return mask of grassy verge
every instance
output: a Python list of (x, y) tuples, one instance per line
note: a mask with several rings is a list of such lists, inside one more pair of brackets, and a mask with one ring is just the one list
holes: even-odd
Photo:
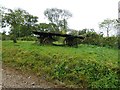
[(56, 80), (60, 82), (64, 85), (68, 87), (77, 87), (84, 88), (82, 87), (95, 88), (114, 88), (119, 87), (118, 78), (118, 72), (120, 72), (120, 70), (118, 64), (118, 50), (106, 48), (104, 47), (100, 47), (88, 45), (79, 45), (79, 47), (77, 48), (66, 47), (52, 46), (42, 46), (38, 45), (33, 42), (29, 41), (20, 41), (16, 44), (15, 44), (10, 41), (4, 41), (2, 42), (3, 48), (2, 54), (3, 60), (3, 64), (7, 64), (7, 65), (15, 67), (19, 69), (29, 70), (35, 73), (40, 76), (44, 76), (47, 80), (57, 81)]

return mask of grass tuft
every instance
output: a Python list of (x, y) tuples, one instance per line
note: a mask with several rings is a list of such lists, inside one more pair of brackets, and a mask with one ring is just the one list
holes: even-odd
[(118, 81), (118, 73), (120, 70), (118, 64), (118, 50), (114, 49), (107, 48), (103, 47), (99, 47), (90, 45), (85, 45), (81, 44), (78, 48), (54, 46), (45, 46), (34, 44), (34, 42), (30, 41), (19, 41), (17, 42), (19, 43), (15, 44), (10, 41), (3, 41), (2, 55), (3, 59), (3, 64), (5, 64), (19, 69), (32, 71), (33, 72), (40, 76), (44, 76), (47, 80), (52, 81), (58, 81), (60, 82), (67, 87), (94, 88), (115, 88), (120, 87)]

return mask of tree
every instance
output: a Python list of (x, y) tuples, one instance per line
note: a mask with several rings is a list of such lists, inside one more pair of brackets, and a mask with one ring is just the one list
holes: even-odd
[(74, 35), (78, 35), (79, 34), (77, 30), (71, 29), (70, 28), (68, 34)]
[(67, 26), (67, 19), (71, 17), (72, 17), (72, 15), (69, 11), (55, 8), (50, 8), (52, 9), (47, 9), (44, 11), (44, 15), (47, 17), (50, 22), (51, 23), (57, 24), (56, 25), (60, 28), (58, 29), (62, 29), (66, 30)]
[(107, 32), (107, 37), (109, 37), (109, 32), (113, 29), (111, 28), (115, 28), (116, 24), (116, 20), (106, 19), (104, 21), (99, 24), (99, 28), (105, 29)]
[(35, 28), (36, 23), (38, 20), (37, 21), (38, 17), (36, 16), (32, 16), (34, 15), (26, 14), (28, 15), (24, 15), (24, 24), (22, 26), (20, 31), (22, 32), (20, 33), (23, 38), (23, 36), (27, 36), (31, 35), (33, 30), (37, 28)]
[(78, 33), (80, 35), (86, 35), (86, 33), (90, 30), (86, 28), (85, 29), (79, 30)]
[(59, 33), (58, 29), (56, 25), (57, 24), (49, 23), (50, 24), (44, 23), (40, 23), (36, 25), (36, 29), (37, 31), (48, 32), (55, 32)]
[(6, 31), (4, 31), (3, 30), (2, 35), (6, 35)]
[(3, 25), (2, 23), (2, 27), (10, 26), (11, 32), (10, 30), (10, 34), (13, 36), (13, 40), (16, 44), (17, 40), (16, 42), (17, 37), (28, 35), (32, 34), (31, 33), (31, 30), (33, 26), (34, 26), (37, 21), (38, 17), (31, 15), (27, 12), (26, 11), (19, 8), (15, 10), (8, 9), (7, 13), (5, 13), (1, 16), (3, 16), (2, 21)]
[(2, 34), (2, 40), (6, 40), (6, 31), (3, 31)]
[(11, 30), (11, 34), (13, 34), (13, 39), (14, 43), (18, 42), (16, 41), (17, 35), (20, 29), (20, 27), (23, 23), (24, 22), (24, 18), (22, 17), (23, 15), (21, 14), (25, 13), (25, 12), (19, 9), (14, 11), (10, 9), (9, 11), (8, 9), (8, 13), (4, 13), (6, 14), (4, 15), (2, 20), (3, 24), (3, 27), (10, 26)]
[(120, 18), (116, 19), (115, 20), (115, 27), (117, 31), (117, 36), (120, 36), (120, 29), (119, 31), (120, 27)]

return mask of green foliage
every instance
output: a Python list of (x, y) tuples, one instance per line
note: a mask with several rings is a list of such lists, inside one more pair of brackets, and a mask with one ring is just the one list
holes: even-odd
[(118, 48), (118, 37), (113, 36), (111, 37), (105, 37), (101, 40), (104, 40), (102, 41), (102, 45), (108, 47)]
[(118, 63), (118, 50), (106, 48), (104, 47), (100, 47), (89, 45), (82, 45), (82, 44), (77, 48), (64, 47), (46, 46), (39, 46), (30, 41), (22, 42), (19, 41), (17, 44), (12, 43), (11, 41), (3, 41), (3, 50), (2, 54), (3, 58), (3, 64), (6, 64), (22, 70), (29, 70), (35, 73), (40, 76), (44, 76), (46, 79), (51, 80), (52, 79), (54, 83), (57, 79), (60, 83), (61, 81), (65, 86), (69, 87), (92, 88), (115, 88), (120, 87), (118, 81), (118, 77), (119, 73), (118, 72), (120, 71)]
[(2, 40), (10, 40), (10, 36), (8, 35), (2, 35)]
[(39, 23), (37, 26), (37, 31), (46, 32), (52, 32), (59, 33), (59, 30), (56, 24), (50, 23), (49, 24), (45, 23)]
[(50, 22), (56, 25), (57, 25), (57, 26), (60, 30), (58, 31), (64, 30), (65, 33), (67, 30), (67, 19), (71, 17), (72, 17), (72, 15), (68, 10), (64, 10), (55, 8), (50, 8), (52, 9), (47, 9), (44, 11), (44, 15), (47, 17)]
[(10, 35), (6, 35), (6, 31), (3, 31), (1, 34), (3, 42), (5, 40), (10, 40)]
[(3, 16), (2, 19), (2, 24), (3, 22), (2, 27), (10, 26), (11, 32), (10, 30), (10, 35), (14, 36), (13, 37), (13, 40), (17, 41), (15, 40), (19, 37), (28, 36), (32, 34), (32, 30), (36, 27), (34, 27), (36, 22), (37, 22), (38, 17), (31, 15), (27, 12), (26, 11), (19, 8), (14, 10), (9, 9), (8, 8), (7, 13), (3, 13), (2, 16)]
[(25, 36), (23, 37), (19, 37), (18, 40), (27, 41), (36, 41), (38, 39), (34, 36)]
[(91, 45), (95, 45), (105, 47), (114, 48), (118, 48), (118, 36), (105, 37), (104, 38), (102, 33), (98, 34), (92, 29), (88, 30), (90, 29), (84, 29), (80, 31), (78, 31), (79, 35), (81, 35), (85, 36), (85, 38), (81, 43), (81, 40), (78, 40), (79, 43)]
[(107, 37), (109, 37), (109, 33), (114, 27), (114, 31), (117, 25), (117, 21), (116, 20), (106, 19), (104, 21), (99, 24), (99, 28), (101, 28), (107, 31)]

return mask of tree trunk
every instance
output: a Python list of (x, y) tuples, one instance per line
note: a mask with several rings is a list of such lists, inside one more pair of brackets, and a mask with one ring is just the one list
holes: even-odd
[(13, 40), (14, 43), (17, 43), (16, 35), (14, 35)]
[(109, 37), (109, 30), (107, 30), (107, 37)]

